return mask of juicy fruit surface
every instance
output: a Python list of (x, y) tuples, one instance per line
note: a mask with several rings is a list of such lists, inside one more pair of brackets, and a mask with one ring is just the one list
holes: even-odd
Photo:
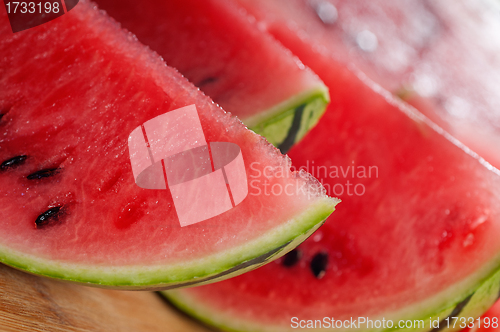
[[(101, 283), (114, 282), (98, 279), (99, 271), (120, 274), (119, 267), (180, 265), (177, 274), (164, 277), (182, 279), (183, 273), (194, 266), (189, 263), (214, 254), (227, 255), (227, 264), (215, 261), (196, 273), (210, 273), (230, 268), (232, 264), (258, 256), (258, 249), (233, 258), (228, 250), (255, 239), (281, 225), (296, 226), (304, 222), (310, 227), (319, 223), (333, 210), (333, 206), (319, 189), (314, 194), (309, 188), (321, 189), (305, 176), (289, 173), (289, 161), (263, 139), (245, 128), (237, 119), (226, 114), (173, 69), (166, 66), (159, 58), (117, 27), (108, 17), (97, 11), (91, 3), (83, 1), (71, 12), (47, 24), (14, 34), (10, 30), (5, 12), (0, 12), (0, 111), (2, 115), (0, 121), (0, 198), (0, 256), (2, 260), (21, 266), (11, 254), (25, 255), (49, 266), (47, 274), (79, 280), (78, 272), (65, 271), (64, 263), (96, 271), (97, 279), (81, 280)], [(287, 177), (261, 176), (253, 173), (257, 190), (265, 183), (306, 188), (292, 195), (258, 195), (251, 190), (243, 202), (228, 212), (191, 227), (180, 228), (169, 191), (141, 189), (134, 182), (128, 153), (127, 138), (133, 129), (155, 116), (191, 104), (196, 105), (207, 141), (234, 142), (241, 148), (246, 167), (250, 177), (249, 165), (258, 170), (266, 167), (286, 169)], [(139, 269), (120, 281), (124, 283), (140, 283), (147, 279), (147, 269)], [(307, 220), (293, 219), (321, 200), (325, 204)], [(41, 266), (24, 266), (34, 272)], [(285, 245), (276, 241), (274, 248)]]
[[(237, 7), (229, 1), (213, 1), (182, 0), (164, 1), (158, 0), (142, 2), (127, 0), (98, 0), (97, 4), (125, 28), (135, 34), (141, 42), (149, 46), (163, 57), (169, 65), (174, 67), (226, 110), (237, 116), (247, 125), (277, 146), (284, 141), (288, 131), (294, 130), (298, 140), (314, 125), (326, 106), (328, 96), (327, 89), (314, 73), (307, 68), (295, 57), (267, 34), (263, 33), (254, 22)], [(293, 126), (293, 112), (300, 112), (299, 116), (302, 126)], [(280, 124), (270, 130), (263, 130), (276, 122)], [(308, 104), (312, 107), (301, 111), (297, 108)], [(280, 130), (284, 131), (283, 135), (278, 135)]]
[[(322, 228), (298, 248), (301, 253), (294, 264), (280, 260), (244, 275), (216, 284), (166, 294), (186, 310), (213, 324), (235, 330), (291, 331), (291, 318), (309, 319), (365, 317), (396, 319), (414, 318), (425, 319), (455, 305), (473, 293), (480, 283), (499, 267), (500, 244), (497, 239), (500, 231), (499, 176), (489, 170), (477, 159), (443, 136), (433, 124), (417, 113), (396, 102), (385, 92), (376, 86), (369, 87), (351, 72), (328, 56), (316, 53), (303, 41), (283, 29), (279, 39), (317, 73), (330, 89), (332, 103), (318, 124), (303, 141), (289, 152), (296, 167), (304, 167), (322, 182), (330, 194), (337, 194), (342, 200), (342, 209), (330, 217)], [(363, 185), (362, 196), (355, 193), (355, 185)], [(376, 167), (377, 172), (368, 173), (369, 167)], [(354, 174), (346, 168), (350, 166), (355, 166)], [(383, 92), (378, 95), (371, 87)], [(326, 253), (327, 260), (318, 256)], [(347, 180), (351, 183), (349, 195)]]

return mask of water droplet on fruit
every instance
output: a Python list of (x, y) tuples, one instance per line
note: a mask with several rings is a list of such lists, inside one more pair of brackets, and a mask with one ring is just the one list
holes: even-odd
[(295, 265), (299, 260), (301, 256), (301, 251), (297, 249), (295, 249), (291, 251), (284, 256), (282, 263), (285, 267), (291, 267)]
[(470, 226), (471, 229), (475, 229), (476, 228), (482, 224), (487, 221), (488, 217), (487, 215), (481, 215), (472, 222)]
[(338, 17), (338, 12), (335, 6), (331, 3), (327, 1), (321, 1), (317, 3), (316, 2), (315, 9), (316, 13), (323, 23), (327, 25), (331, 25), (335, 23), (337, 21)]
[(321, 241), (323, 237), (323, 233), (321, 231), (317, 231), (314, 235), (313, 237), (313, 241), (316, 242), (317, 242)]
[(356, 37), (356, 42), (360, 49), (361, 49), (366, 52), (372, 52), (376, 50), (378, 46), (378, 40), (375, 34), (368, 30), (364, 30), (360, 32), (359, 32)]
[(311, 270), (317, 279), (320, 279), (324, 277), (328, 263), (328, 255), (325, 253), (317, 253), (313, 258), (310, 265)]
[(413, 88), (420, 96), (425, 97), (430, 97), (435, 96), (439, 89), (439, 79), (432, 74), (424, 73), (417, 73), (413, 74), (411, 79)]
[(297, 57), (295, 61), (296, 63), (299, 68), (299, 69), (304, 70), (306, 68), (304, 64), (303, 64)]
[(462, 98), (457, 96), (453, 96), (446, 100), (446, 101), (444, 106), (448, 113), (455, 117), (460, 118), (466, 118), (470, 115), (471, 111), (471, 107), (469, 103), (469, 102)]
[(463, 243), (463, 247), (467, 247), (473, 244), (474, 242), (474, 235), (472, 234), (468, 234)]

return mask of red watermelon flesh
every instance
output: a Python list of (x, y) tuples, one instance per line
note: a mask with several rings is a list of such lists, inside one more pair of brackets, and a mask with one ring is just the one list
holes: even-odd
[(160, 54), (169, 65), (177, 69), (198, 87), (226, 110), (237, 116), (248, 126), (285, 151), (304, 136), (308, 129), (315, 125), (320, 115), (324, 112), (328, 98), (327, 89), (314, 73), (269, 35), (259, 30), (257, 24), (230, 1), (222, 0), (152, 0), (144, 1), (122, 0), (98, 0), (98, 5), (119, 22), (126, 29), (137, 35), (138, 39)]
[(166, 296), (182, 309), (210, 324), (232, 331), (293, 331), (292, 318), (323, 321), (324, 317), (340, 320), (362, 317), (392, 319), (396, 325), (400, 319), (425, 319), (425, 330), (430, 330), (429, 317), (444, 319), (449, 314), (476, 316), (496, 299), (500, 285), (500, 244), (498, 240), (500, 229), (500, 193), (498, 172), (441, 129), (417, 112), (392, 98), (390, 94), (371, 82), (362, 73), (358, 76), (286, 28), (272, 32), (307, 65), (311, 67), (329, 87), (332, 102), (322, 119), (303, 141), (289, 152), (296, 166), (309, 170), (324, 184), (330, 194), (338, 193), (343, 202), (343, 209), (330, 217), (322, 228), (289, 256), (251, 272), (220, 283), (189, 289), (166, 292)]
[(354, 65), (379, 84), (391, 92), (408, 98), (415, 93), (427, 99), (433, 104), (432, 108), (417, 108), (422, 112), (445, 123), (449, 132), (479, 154), (496, 167), (500, 168), (500, 98), (498, 92), (500, 85), (500, 5), (497, 1), (483, 0), (406, 1), (322, 0), (256, 0), (241, 0), (247, 9), (258, 18), (265, 20), (271, 34), (280, 34), (279, 30), (293, 30), (312, 47), (322, 50), (346, 65)]
[[(172, 287), (226, 277), (257, 266), (297, 245), (331, 213), (336, 202), (326, 197), (317, 182), (305, 173), (291, 173), (289, 161), (261, 137), (246, 129), (240, 121), (224, 112), (175, 70), (166, 66), (157, 55), (149, 51), (89, 2), (81, 0), (77, 7), (63, 16), (46, 24), (12, 34), (5, 11), (0, 12), (0, 158), (0, 261), (31, 272), (64, 279), (111, 287), (145, 288)], [(206, 140), (210, 142), (234, 142), (241, 148), (248, 179), (255, 180), (246, 199), (228, 212), (191, 226), (181, 228), (168, 190), (143, 189), (135, 184), (128, 150), (128, 135), (147, 120), (192, 103), (196, 106)], [(260, 196), (256, 191), (267, 185), (290, 186), (287, 194), (275, 192)], [(268, 167), (266, 176), (255, 173)], [(282, 176), (274, 176), (275, 169), (282, 170)]]

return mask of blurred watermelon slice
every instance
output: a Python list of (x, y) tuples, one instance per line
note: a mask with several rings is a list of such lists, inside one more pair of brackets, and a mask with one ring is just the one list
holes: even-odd
[(413, 0), (397, 1), (375, 0), (371, 1), (359, 0), (241, 0), (240, 2), (268, 28), (269, 32), (283, 42), (282, 38), (287, 31), (294, 30), (307, 45), (328, 54), (347, 66), (355, 66), (373, 80), (388, 90), (412, 102), (420, 97), (427, 99), (426, 104), (433, 106), (419, 108), (420, 102), (414, 104), (421, 112), (445, 125), (449, 132), (496, 167), (500, 167), (500, 78), (500, 2), (495, 0), (451, 0), (429, 1)]
[(324, 111), (329, 99), (327, 88), (318, 78), (295, 57), (275, 40), (260, 30), (255, 22), (230, 2), (225, 0), (151, 0), (145, 1), (123, 0), (98, 0), (98, 5), (118, 21), (124, 27), (136, 35), (141, 42), (149, 46), (163, 57), (169, 65), (175, 67), (192, 82), (226, 110), (237, 116), (250, 128), (265, 137), (284, 153), (296, 142), (300, 140), (317, 122)]
[[(498, 171), (422, 115), (398, 100), (358, 71), (352, 72), (323, 49), (313, 47), (296, 26), (279, 24), (274, 21), (265, 21), (269, 30), (307, 65), (316, 72), (329, 88), (332, 102), (322, 119), (303, 141), (289, 152), (296, 165), (308, 170), (322, 182), (330, 194), (337, 194), (343, 201), (343, 209), (330, 217), (322, 228), (295, 251), (279, 261), (221, 283), (164, 293), (180, 308), (208, 323), (229, 331), (293, 331), (296, 320), (313, 321), (349, 320), (362, 317), (374, 320), (392, 320), (393, 326), (360, 326), (364, 330), (384, 330), (399, 329), (400, 320), (424, 321), (419, 330), (432, 330), (428, 319), (442, 321), (448, 316), (477, 317), (497, 299), (500, 286), (500, 180)], [(258, 7), (258, 3), (249, 1), (246, 8)], [(270, 10), (265, 15), (280, 15)], [(339, 330), (350, 330), (352, 326)], [(444, 329), (442, 323), (437, 328)]]

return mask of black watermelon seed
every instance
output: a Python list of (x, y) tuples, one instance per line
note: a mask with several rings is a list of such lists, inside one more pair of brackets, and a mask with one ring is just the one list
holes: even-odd
[(40, 228), (47, 225), (52, 222), (57, 221), (58, 221), (60, 214), (61, 216), (62, 209), (61, 211), (61, 206), (57, 206), (49, 209), (38, 216), (35, 222), (37, 228)]
[(209, 84), (216, 82), (219, 79), (216, 77), (208, 77), (202, 80), (198, 83), (198, 87), (202, 87)]
[(321, 279), (325, 274), (328, 263), (328, 255), (325, 253), (317, 253), (313, 258), (311, 262), (310, 267), (312, 272), (315, 276), (316, 278)]
[(4, 161), (1, 165), (0, 163), (0, 170), (4, 170), (6, 169), (15, 167), (21, 164), (26, 160), (27, 156), (25, 155), (19, 155)]
[(53, 169), (44, 169), (33, 173), (27, 176), (28, 181), (29, 180), (33, 180), (40, 179), (52, 176), (58, 173), (60, 169), (56, 168), (51, 168)]
[(5, 115), (11, 110), (12, 106), (8, 106), (6, 107), (1, 107), (0, 110), (0, 121), (4, 115)]
[(282, 263), (285, 267), (291, 267), (298, 263), (299, 259), (300, 259), (301, 253), (298, 249), (295, 249), (291, 251), (284, 256)]

